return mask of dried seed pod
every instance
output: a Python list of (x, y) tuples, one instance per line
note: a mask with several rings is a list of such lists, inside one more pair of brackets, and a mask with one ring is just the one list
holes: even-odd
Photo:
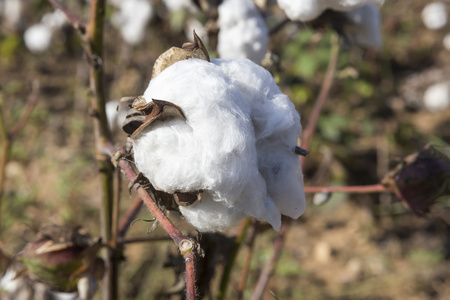
[(153, 67), (152, 74), (152, 79), (160, 73), (165, 69), (175, 63), (179, 61), (189, 59), (196, 58), (208, 61), (210, 61), (209, 55), (202, 41), (194, 31), (194, 43), (184, 43), (181, 48), (173, 47), (168, 50), (159, 56), (155, 63)]
[(382, 183), (387, 186), (391, 187), (406, 206), (410, 208), (416, 215), (422, 216), (426, 214), (439, 197), (446, 195), (450, 195), (450, 159), (431, 145), (427, 145), (424, 149), (408, 156), (395, 169), (390, 172), (383, 178)]

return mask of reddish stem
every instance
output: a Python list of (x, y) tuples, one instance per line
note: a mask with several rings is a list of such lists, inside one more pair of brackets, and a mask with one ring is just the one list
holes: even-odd
[(381, 184), (374, 184), (376, 185), (356, 186), (309, 186), (305, 187), (305, 193), (331, 192), (352, 193), (371, 193), (388, 192), (392, 192), (392, 189)]
[(20, 118), (12, 129), (9, 133), (10, 140), (11, 139), (13, 139), (23, 128), (26, 124), (37, 101), (38, 96), (40, 87), (39, 81), (38, 80), (34, 80), (32, 84), (32, 89), (28, 97), (27, 103), (25, 108)]
[(64, 6), (60, 1), (56, 0), (49, 0), (49, 1), (53, 6), (55, 8), (60, 10), (65, 14), (67, 18), (74, 28), (78, 30), (83, 34), (85, 33), (85, 26), (83, 22), (82, 22), (65, 7)]
[(251, 258), (253, 253), (255, 241), (258, 231), (258, 227), (259, 223), (256, 219), (252, 219), (252, 232), (249, 243), (248, 244), (248, 251), (245, 259), (245, 263), (243, 268), (241, 277), (238, 288), (238, 294), (236, 299), (238, 300), (242, 299), (248, 275), (249, 267), (250, 269)]

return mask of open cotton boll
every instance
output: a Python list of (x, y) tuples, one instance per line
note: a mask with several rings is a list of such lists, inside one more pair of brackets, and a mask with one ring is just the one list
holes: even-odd
[(219, 15), (218, 21), (220, 28), (218, 39), (218, 51), (221, 58), (247, 58), (259, 64), (264, 57), (267, 50), (268, 36), (268, 31), (263, 19), (256, 5), (250, 0), (226, 0), (218, 7)]
[(153, 13), (153, 9), (151, 3), (147, 0), (127, 0), (119, 3), (119, 12), (112, 16), (112, 22), (115, 27), (120, 29), (121, 34), (126, 43), (131, 45), (135, 45), (139, 43), (143, 40), (145, 33), (145, 28)]
[(0, 16), (2, 16), (2, 14), (6, 22), (6, 25), (15, 28), (19, 23), (21, 18), (23, 5), (22, 0), (2, 0), (3, 2), (2, 4), (0, 1)]
[(58, 10), (54, 10), (54, 12), (50, 13), (46, 13), (41, 19), (41, 23), (52, 29), (58, 29), (62, 27), (67, 21), (67, 17), (65, 15), (61, 10), (57, 9)]
[(291, 20), (306, 21), (310, 21), (318, 17), (324, 10), (329, 9), (340, 11), (348, 11), (361, 6), (369, 3), (376, 4), (380, 5), (384, 3), (384, 0), (277, 0), (279, 6), (283, 9), (286, 14)]
[(52, 35), (51, 29), (47, 26), (41, 23), (30, 26), (24, 33), (24, 41), (27, 48), (32, 52), (37, 53), (45, 51), (50, 46)]
[(176, 62), (152, 79), (144, 95), (147, 102), (153, 99), (169, 101), (181, 108), (187, 119), (172, 119), (151, 124), (133, 143), (136, 166), (149, 180), (155, 188), (168, 193), (202, 191), (201, 200), (180, 209), (185, 218), (200, 231), (216, 231), (226, 229), (245, 217), (252, 216), (269, 223), (278, 231), (281, 225), (281, 213), (296, 218), (305, 210), (305, 200), (300, 162), (293, 150), (301, 130), (298, 113), (287, 97), (282, 94), (269, 73), (249, 60), (214, 60), (210, 62), (194, 59)]
[(422, 13), (422, 19), (425, 26), (429, 29), (436, 30), (441, 28), (445, 26), (447, 22), (447, 11), (446, 4), (442, 2), (433, 2), (428, 4), (423, 8)]
[(381, 38), (380, 27), (381, 23), (379, 10), (377, 6), (372, 4), (369, 4), (344, 13), (346, 18), (349, 20), (349, 24), (344, 27), (345, 34), (356, 44), (365, 47), (379, 49), (382, 43)]
[(183, 9), (187, 9), (192, 12), (194, 12), (198, 10), (195, 6), (191, 0), (163, 0), (163, 2), (166, 6), (169, 11), (178, 11)]

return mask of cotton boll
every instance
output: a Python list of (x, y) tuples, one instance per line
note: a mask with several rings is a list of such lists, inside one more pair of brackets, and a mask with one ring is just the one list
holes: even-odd
[(3, 3), (3, 17), (5, 18), (6, 24), (6, 25), (14, 28), (19, 24), (22, 13), (23, 3), (22, 5), (22, 0), (4, 0)]
[(108, 121), (109, 128), (112, 130), (116, 130), (123, 127), (122, 126), (127, 115), (127, 111), (125, 109), (125, 103), (121, 103), (118, 101), (110, 101), (106, 103), (105, 108), (106, 113)]
[(30, 51), (36, 53), (42, 52), (46, 50), (49, 46), (52, 38), (52, 33), (50, 28), (43, 24), (39, 23), (31, 26), (24, 33), (24, 40), (25, 44)]
[(52, 13), (46, 13), (41, 19), (41, 23), (52, 29), (58, 29), (62, 27), (67, 21), (67, 18), (63, 12), (59, 10), (56, 10)]
[(113, 25), (120, 29), (121, 34), (126, 43), (131, 45), (135, 45), (139, 43), (143, 40), (146, 26), (151, 17), (153, 13), (153, 9), (151, 3), (147, 0), (128, 0), (120, 2), (120, 7), (119, 13), (113, 15), (112, 20)]
[[(244, 217), (251, 216), (269, 222), (277, 231), (281, 224), (280, 208), (288, 215), (297, 217), (305, 209), (303, 186), (293, 166), (289, 163), (295, 159), (294, 165), (299, 167), (298, 160), (293, 151), (300, 128), (299, 122), (293, 127), (295, 132), (287, 137), (270, 135), (282, 134), (286, 124), (291, 124), (292, 120), (299, 121), (298, 114), (294, 110), (285, 115), (287, 122), (278, 117), (283, 113), (277, 112), (277, 117), (273, 118), (266, 112), (268, 118), (275, 129), (263, 129), (264, 121), (261, 115), (258, 122), (251, 113), (257, 112), (253, 103), (260, 96), (252, 94), (252, 82), (259, 82), (256, 91), (262, 85), (267, 95), (280, 93), (269, 73), (248, 60), (243, 60), (237, 65), (214, 59), (212, 63), (195, 59), (175, 63), (155, 77), (144, 94), (145, 100), (156, 99), (169, 101), (180, 107), (187, 119), (173, 119), (151, 124), (134, 142), (134, 151), (136, 166), (150, 181), (156, 189), (170, 193), (181, 192), (203, 191), (202, 199), (193, 205), (179, 208), (188, 221), (201, 231), (223, 230)], [(279, 170), (289, 173), (275, 178), (274, 182), (267, 182), (260, 171), (259, 159), (269, 155), (277, 156), (274, 163), (290, 162)], [(256, 131), (258, 140), (274, 141), (282, 149), (270, 151), (260, 156), (258, 152), (258, 143), (255, 136)], [(278, 199), (276, 183), (284, 179), (289, 176), (288, 183), (282, 187), (291, 192), (295, 191), (295, 199)], [(225, 73), (225, 65), (230, 66), (229, 70), (240, 69), (245, 76), (234, 78), (232, 72)], [(276, 102), (273, 107), (288, 105), (289, 99), (280, 97), (280, 100), (272, 99), (266, 100)], [(255, 80), (244, 83), (245, 77), (252, 75)], [(281, 158), (281, 153), (287, 153), (288, 159)], [(286, 205), (290, 200), (292, 205), (289, 210)], [(296, 189), (291, 186), (296, 181)], [(280, 203), (273, 203), (276, 198)]]
[(423, 99), (426, 109), (432, 112), (437, 112), (441, 111), (450, 107), (450, 82), (442, 82), (433, 85), (427, 88), (424, 94)]
[(263, 19), (254, 3), (250, 0), (225, 0), (219, 7), (219, 17), (218, 21), (220, 28), (218, 39), (218, 51), (221, 58), (247, 58), (259, 64), (264, 57), (267, 50), (268, 36), (268, 31)]
[(372, 4), (369, 4), (344, 13), (350, 24), (344, 27), (345, 34), (356, 44), (365, 47), (372, 47), (378, 50), (381, 46), (381, 40), (380, 27), (381, 23), (379, 10), (377, 6)]
[(194, 12), (198, 10), (192, 2), (191, 0), (163, 0), (164, 5), (165, 4), (169, 11), (178, 11), (183, 9), (187, 9), (192, 12)]
[(384, 0), (293, 0), (277, 0), (279, 6), (283, 9), (286, 14), (291, 20), (306, 21), (310, 21), (318, 17), (324, 10), (329, 9), (340, 11), (348, 11), (354, 9), (363, 5), (371, 3), (380, 5), (384, 3)]
[(426, 5), (422, 11), (422, 19), (425, 26), (429, 29), (436, 30), (441, 28), (445, 26), (447, 22), (447, 15), (446, 4), (442, 2), (433, 2)]

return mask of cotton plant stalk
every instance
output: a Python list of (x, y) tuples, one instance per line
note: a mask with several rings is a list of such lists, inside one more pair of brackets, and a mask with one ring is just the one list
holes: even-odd
[(247, 59), (228, 60), (222, 59), (210, 59), (200, 39), (196, 35), (194, 43), (186, 44), (181, 48), (172, 47), (156, 61), (151, 81), (144, 94), (135, 100), (123, 127), (132, 139), (136, 167), (149, 181), (155, 190), (173, 195), (184, 218), (201, 232), (222, 231), (247, 217), (254, 217), (271, 224), (275, 230), (280, 230), (282, 214), (297, 219), (305, 210), (305, 200), (302, 171), (299, 159), (295, 152), (298, 137), (301, 133), (300, 117), (290, 99), (281, 92), (269, 72)]

